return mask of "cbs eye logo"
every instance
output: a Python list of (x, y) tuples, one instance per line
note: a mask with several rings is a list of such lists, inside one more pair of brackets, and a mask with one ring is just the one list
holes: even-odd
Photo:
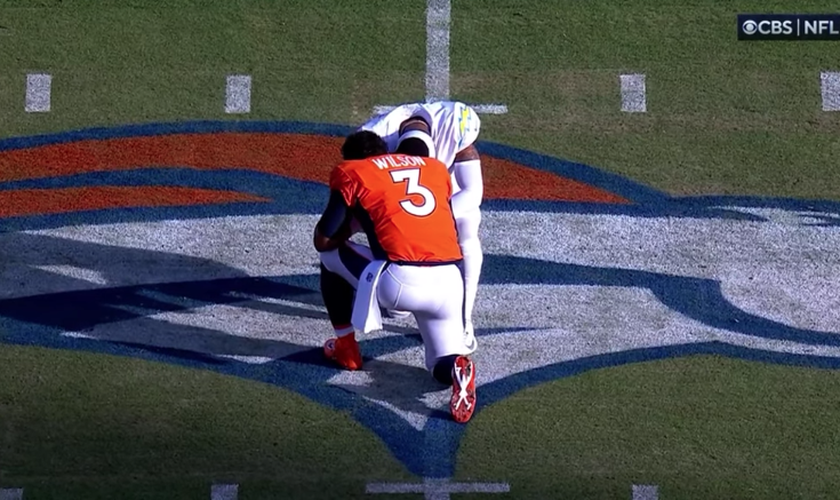
[(742, 27), (742, 31), (747, 35), (751, 35), (755, 34), (758, 30), (758, 26), (756, 22), (752, 20), (748, 20), (743, 23)]
[(794, 23), (790, 20), (781, 20), (776, 19), (772, 20), (762, 20), (757, 22), (753, 20), (747, 20), (743, 22), (741, 26), (742, 32), (746, 35), (792, 35), (794, 32)]

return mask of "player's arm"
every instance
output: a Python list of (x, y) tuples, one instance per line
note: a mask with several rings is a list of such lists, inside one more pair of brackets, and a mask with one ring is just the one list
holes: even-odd
[(456, 155), (453, 164), (453, 174), (461, 190), (453, 196), (451, 201), (454, 217), (458, 218), (463, 214), (479, 207), (483, 198), (483, 179), (479, 153), (474, 145), (470, 145)]
[(330, 199), (326, 208), (315, 228), (313, 242), (315, 247), (318, 252), (323, 252), (333, 250), (338, 247), (350, 237), (348, 220), (349, 208), (345, 203), (343, 195), (337, 191), (331, 191)]
[(355, 198), (355, 184), (340, 167), (333, 170), (330, 177), (330, 197), (326, 208), (315, 228), (313, 239), (313, 244), (318, 252), (323, 252), (333, 250), (349, 239), (352, 234), (350, 230), (350, 204)]
[(480, 156), (478, 151), (475, 145), (470, 145), (455, 155), (454, 163), (474, 160), (480, 160)]

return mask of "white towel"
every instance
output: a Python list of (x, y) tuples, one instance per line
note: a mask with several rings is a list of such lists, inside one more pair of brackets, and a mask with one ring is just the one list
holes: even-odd
[(352, 317), (352, 323), (355, 328), (363, 333), (368, 333), (372, 331), (382, 329), (382, 318), (376, 291), (379, 279), (387, 261), (375, 260), (366, 266), (359, 280), (354, 305)]

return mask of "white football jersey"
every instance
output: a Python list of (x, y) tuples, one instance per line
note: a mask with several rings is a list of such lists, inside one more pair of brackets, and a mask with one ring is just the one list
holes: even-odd
[(373, 118), (358, 129), (371, 131), (382, 137), (387, 144), (390, 152), (394, 152), (397, 147), (400, 126), (406, 120), (415, 116), (420, 116), (431, 124), (431, 135), (436, 151), (436, 158), (447, 166), (451, 170), (456, 155), (476, 141), (479, 133), (480, 121), (477, 113), (470, 107), (463, 103), (454, 101), (440, 101), (429, 103), (410, 103), (399, 106), (391, 111)]

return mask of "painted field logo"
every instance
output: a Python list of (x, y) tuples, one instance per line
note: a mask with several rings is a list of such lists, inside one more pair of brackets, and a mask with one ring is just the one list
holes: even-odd
[[(411, 472), (426, 477), (451, 477), (463, 427), (449, 421), (445, 409), (446, 394), (423, 369), (420, 344), (411, 321), (389, 320), (386, 330), (361, 339), (363, 354), (369, 359), (363, 372), (342, 372), (322, 362), (320, 344), (331, 334), (318, 291), (317, 257), (311, 246), (311, 229), (327, 198), (326, 182), (347, 127), (281, 122), (193, 122), (97, 129), (0, 141), (0, 247), (5, 256), (0, 281), (0, 329), (3, 342), (118, 354), (206, 369), (289, 388), (325, 405), (346, 410), (380, 437)], [(476, 315), (480, 347), (476, 355), (481, 409), (528, 386), (597, 368), (660, 358), (710, 353), (784, 363), (840, 368), (840, 302), (833, 289), (840, 280), (840, 207), (837, 203), (719, 197), (675, 198), (596, 169), (497, 144), (481, 143), (487, 184), (482, 234), (486, 255)]]

